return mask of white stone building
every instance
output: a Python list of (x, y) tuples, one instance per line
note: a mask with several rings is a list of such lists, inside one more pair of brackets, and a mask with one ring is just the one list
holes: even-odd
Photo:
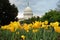
[(23, 17), (24, 15), (24, 17), (18, 20), (20, 21), (31, 18), (32, 16), (33, 18), (33, 13), (31, 8), (29, 6), (29, 1), (27, 1), (27, 6), (24, 10)]
[(24, 14), (22, 15), (24, 15), (24, 19), (27, 19), (33, 17), (33, 13), (31, 8), (30, 7), (26, 7), (24, 10)]

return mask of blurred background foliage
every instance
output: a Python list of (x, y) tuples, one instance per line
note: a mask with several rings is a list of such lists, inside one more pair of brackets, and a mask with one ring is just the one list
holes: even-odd
[(60, 12), (55, 10), (51, 10), (47, 12), (46, 11), (45, 15), (41, 16), (43, 17), (36, 16), (38, 17), (33, 17), (27, 20), (21, 21), (21, 23), (29, 23), (37, 21), (43, 21), (47, 20), (49, 22), (53, 22), (57, 21), (60, 22)]

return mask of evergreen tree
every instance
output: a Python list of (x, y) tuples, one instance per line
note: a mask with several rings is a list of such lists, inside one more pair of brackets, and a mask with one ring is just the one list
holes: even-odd
[(15, 21), (18, 11), (17, 6), (16, 8), (14, 4), (11, 5), (9, 2), (9, 0), (0, 0), (0, 25), (5, 25), (10, 23), (10, 21)]

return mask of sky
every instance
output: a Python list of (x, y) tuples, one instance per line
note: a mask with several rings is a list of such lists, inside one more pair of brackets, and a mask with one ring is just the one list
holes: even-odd
[[(33, 12), (34, 16), (41, 16), (45, 14), (45, 12), (47, 12), (52, 9), (54, 9), (58, 6), (56, 5), (59, 0), (29, 0), (29, 5), (31, 8)], [(25, 0), (9, 0), (11, 4), (15, 4), (18, 9), (19, 13), (18, 11), (18, 17), (21, 18), (23, 17), (24, 10), (27, 6), (27, 1)]]

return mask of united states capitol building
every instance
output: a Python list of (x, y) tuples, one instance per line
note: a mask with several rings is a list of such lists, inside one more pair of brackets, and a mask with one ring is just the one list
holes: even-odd
[(23, 14), (25, 19), (27, 19), (33, 17), (33, 13), (31, 8), (30, 7), (26, 7), (24, 10), (24, 14)]
[(33, 12), (30, 6), (29, 5), (29, 1), (27, 1), (27, 6), (24, 10), (23, 14), (23, 18), (19, 18), (19, 21), (24, 21), (22, 20), (28, 19), (33, 17), (37, 17), (38, 16), (33, 16)]
[(24, 9), (23, 17), (24, 15), (24, 17), (19, 19), (19, 21), (31, 18), (33, 17), (33, 13), (31, 8), (28, 6)]
[(31, 18), (33, 17), (33, 13), (32, 10), (28, 5), (24, 10), (23, 16), (25, 16), (23, 18), (19, 18), (19, 22), (20, 21)]
[(31, 18), (33, 17), (33, 13), (31, 8), (29, 6), (29, 2), (27, 2), (27, 6), (24, 10), (23, 16), (25, 16), (23, 18), (19, 18), (19, 22), (20, 21)]

